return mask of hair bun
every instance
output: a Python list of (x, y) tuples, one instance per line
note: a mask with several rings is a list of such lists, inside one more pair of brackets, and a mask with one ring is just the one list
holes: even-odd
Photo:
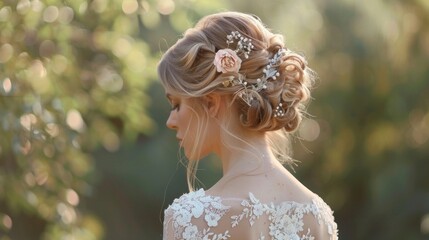
[(284, 49), (279, 41), (280, 37), (273, 37), (272, 44), (267, 48), (267, 52), (273, 57), (280, 51), (284, 51), (276, 66), (277, 68), (278, 76), (267, 82), (267, 88), (259, 92), (259, 97), (255, 97), (250, 106), (244, 111), (241, 118), (243, 125), (250, 129), (260, 131), (270, 131), (284, 128), (288, 132), (296, 130), (300, 123), (305, 110), (305, 104), (310, 97), (310, 90), (314, 81), (312, 77), (313, 75), (311, 69), (307, 67), (307, 62), (302, 56), (290, 50)]

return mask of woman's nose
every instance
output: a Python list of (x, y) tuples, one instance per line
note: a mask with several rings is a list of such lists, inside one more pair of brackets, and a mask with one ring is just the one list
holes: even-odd
[(177, 129), (176, 117), (175, 114), (176, 114), (175, 111), (171, 111), (168, 120), (167, 118), (166, 126), (171, 129)]

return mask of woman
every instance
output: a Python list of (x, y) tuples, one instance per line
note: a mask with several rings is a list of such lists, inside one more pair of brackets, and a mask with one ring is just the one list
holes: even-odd
[[(257, 17), (237, 12), (226, 12), (208, 16), (199, 21), (195, 27), (187, 30), (182, 38), (163, 55), (158, 67), (158, 72), (172, 109), (166, 125), (177, 132), (176, 136), (189, 162), (187, 172), (190, 191), (174, 201), (165, 211), (164, 230), (164, 239), (318, 239), (337, 239), (337, 227), (330, 208), (320, 198), (305, 187), (284, 168), (281, 163), (292, 163), (288, 154), (287, 135), (297, 129), (304, 113), (304, 104), (309, 98), (314, 75), (303, 57), (286, 48), (281, 35), (270, 32)], [(223, 177), (208, 190), (193, 190), (196, 165), (199, 160), (211, 153), (215, 153), (222, 162)]]

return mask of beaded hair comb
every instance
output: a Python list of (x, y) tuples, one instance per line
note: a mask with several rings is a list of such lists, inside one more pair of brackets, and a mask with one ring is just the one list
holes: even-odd
[[(273, 57), (269, 59), (269, 62), (263, 70), (263, 76), (257, 79), (255, 83), (248, 83), (241, 74), (237, 79), (230, 75), (230, 79), (223, 82), (222, 83), (224, 87), (237, 86), (243, 87), (237, 91), (238, 96), (249, 106), (250, 106), (255, 97), (254, 95), (267, 88), (268, 81), (275, 81), (280, 74), (277, 70), (282, 58), (287, 52), (287, 50), (282, 48), (277, 51)], [(213, 63), (216, 67), (218, 72), (226, 73), (227, 72), (231, 72), (238, 73), (240, 69), (242, 60), (238, 55), (243, 55), (245, 59), (248, 59), (251, 52), (254, 47), (251, 39), (244, 37), (237, 31), (234, 31), (227, 35), (227, 42), (228, 46), (236, 41), (237, 41), (236, 49), (234, 50), (227, 48), (218, 50)], [(280, 117), (284, 116), (284, 111), (282, 103), (279, 103), (274, 110), (274, 117)]]

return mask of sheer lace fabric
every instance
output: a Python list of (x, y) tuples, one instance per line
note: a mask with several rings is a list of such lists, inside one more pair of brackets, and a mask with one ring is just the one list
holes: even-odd
[(165, 211), (164, 226), (164, 240), (174, 240), (178, 239), (193, 240), (224, 240), (228, 239), (283, 240), (337, 240), (337, 226), (334, 220), (333, 213), (329, 206), (320, 198), (316, 196), (309, 203), (301, 203), (290, 201), (275, 203), (263, 203), (250, 192), (247, 199), (222, 198), (205, 194), (205, 190), (201, 189), (194, 192), (188, 193), (175, 200)]

